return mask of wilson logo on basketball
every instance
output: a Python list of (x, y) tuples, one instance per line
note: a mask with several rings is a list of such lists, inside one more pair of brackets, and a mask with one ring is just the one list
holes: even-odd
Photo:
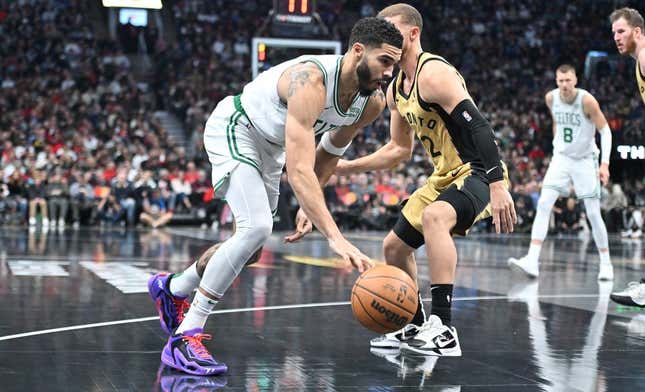
[(401, 326), (407, 324), (408, 318), (400, 315), (386, 308), (377, 301), (378, 300), (373, 299), (371, 303), (371, 307), (378, 311), (380, 313), (384, 315), (387, 321), (396, 325)]

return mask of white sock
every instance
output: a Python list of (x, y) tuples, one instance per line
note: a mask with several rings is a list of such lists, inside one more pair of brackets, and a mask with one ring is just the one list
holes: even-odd
[(540, 252), (541, 250), (542, 244), (537, 244), (531, 243), (529, 249), (527, 257), (531, 260), (535, 261), (536, 263), (539, 259)]
[(604, 251), (606, 252), (599, 252), (600, 262), (602, 264), (611, 264), (610, 257), (610, 255), (608, 251)]
[(173, 295), (184, 297), (188, 297), (197, 287), (201, 279), (198, 274), (196, 266), (197, 262), (195, 262), (182, 273), (174, 274), (170, 282), (170, 290)]
[(197, 291), (189, 309), (189, 310), (186, 314), (184, 319), (174, 334), (179, 334), (185, 331), (197, 328), (203, 328), (210, 313), (219, 301), (207, 297), (198, 290)]

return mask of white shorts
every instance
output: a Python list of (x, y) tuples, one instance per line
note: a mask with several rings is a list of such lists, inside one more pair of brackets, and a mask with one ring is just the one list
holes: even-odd
[(560, 154), (555, 154), (552, 159), (544, 178), (543, 183), (543, 188), (549, 188), (557, 191), (564, 196), (569, 196), (571, 185), (573, 185), (577, 199), (594, 198), (600, 198), (600, 184), (598, 166), (598, 157), (596, 153), (586, 158), (576, 159)]
[(219, 102), (207, 121), (204, 134), (204, 145), (212, 167), (212, 181), (216, 196), (221, 198), (225, 195), (228, 183), (227, 179), (239, 164), (247, 164), (257, 169), (263, 180), (263, 184), (248, 184), (247, 189), (251, 192), (263, 185), (267, 193), (271, 210), (275, 213), (278, 202), (280, 180), (285, 161), (285, 151), (283, 147), (271, 143), (261, 136), (250, 123), (242, 107), (238, 97), (228, 96)]

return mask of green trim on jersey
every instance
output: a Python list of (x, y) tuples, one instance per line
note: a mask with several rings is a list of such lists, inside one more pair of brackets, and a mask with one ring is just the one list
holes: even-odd
[(321, 62), (314, 58), (310, 58), (305, 61), (306, 62), (311, 62), (315, 64), (321, 71), (323, 73), (324, 79), (324, 83), (326, 87), (327, 85), (327, 81), (328, 75), (324, 67)]
[[(335, 79), (333, 95), (333, 106), (339, 116), (343, 117), (347, 117), (351, 115), (343, 112), (340, 107), (338, 95), (339, 91), (338, 87), (340, 80), (340, 75), (341, 63), (342, 57), (338, 57), (337, 64), (335, 72)], [(348, 110), (352, 107), (360, 95), (357, 93), (350, 104)]]

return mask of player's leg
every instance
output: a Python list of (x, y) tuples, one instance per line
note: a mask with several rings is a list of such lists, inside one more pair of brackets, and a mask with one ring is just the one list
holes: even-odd
[(461, 350), (456, 329), (451, 326), (451, 308), (457, 260), (457, 251), (452, 237), (453, 233), (464, 235), (489, 203), (489, 188), (486, 182), (475, 175), (465, 175), (438, 196), (435, 201), (424, 208), (422, 216), (423, 233), (430, 267), (432, 306), (430, 316), (419, 334), (412, 339), (403, 343), (402, 347), (418, 353), (443, 356), (461, 356)]
[[(189, 308), (188, 298), (198, 286), (207, 264), (222, 243), (217, 243), (209, 248), (199, 256), (199, 258), (183, 271), (175, 274), (171, 274), (164, 272), (156, 274), (149, 279), (148, 284), (150, 294), (157, 305), (161, 325), (163, 330), (170, 335), (179, 325), (184, 318), (184, 314)], [(252, 264), (258, 261), (261, 255), (262, 247), (251, 256), (246, 265)]]
[(439, 317), (444, 325), (451, 325), (451, 303), (457, 260), (457, 252), (451, 232), (457, 221), (457, 212), (453, 206), (445, 201), (437, 200), (424, 210), (422, 219), (423, 223), (425, 243), (430, 267), (432, 303), (431, 314)]
[(523, 257), (518, 259), (514, 258), (509, 258), (509, 266), (512, 268), (527, 274), (530, 277), (537, 277), (539, 273), (539, 257), (543, 242), (548, 232), (549, 221), (552, 208), (560, 194), (557, 190), (550, 188), (543, 188), (539, 198), (535, 217), (532, 226), (531, 237), (531, 241), (528, 254)]
[(608, 245), (608, 236), (606, 227), (601, 215), (600, 202), (598, 198), (586, 198), (584, 202), (587, 217), (591, 224), (591, 231), (599, 253), (600, 261), (598, 280), (613, 280), (613, 268), (611, 263)]
[(572, 164), (565, 156), (555, 154), (552, 159), (544, 178), (541, 192), (536, 209), (536, 215), (532, 226), (530, 247), (527, 255), (519, 259), (513, 258), (509, 258), (508, 262), (510, 267), (528, 275), (533, 278), (537, 277), (539, 273), (539, 256), (543, 242), (547, 234), (551, 210), (560, 193), (561, 194), (568, 194), (571, 182), (571, 177), (570, 173)]
[(236, 220), (236, 231), (228, 240), (223, 243), (207, 263), (197, 291), (186, 316), (168, 342), (162, 354), (162, 361), (173, 368), (190, 373), (209, 374), (226, 372), (226, 366), (215, 360), (202, 343), (204, 325), (210, 313), (249, 259), (264, 243), (269, 237), (272, 227), (272, 215), (262, 178), (256, 168), (242, 163), (231, 173), (226, 192), (226, 198)]
[[(385, 260), (388, 265), (393, 265), (407, 272), (418, 285), (416, 261), (414, 255), (415, 250), (424, 244), (421, 219), (422, 210), (438, 195), (428, 183), (410, 195), (409, 199), (405, 202), (394, 227), (384, 239), (383, 249)], [(402, 341), (414, 337), (419, 331), (419, 327), (423, 325), (427, 319), (420, 292), (418, 306), (414, 316), (410, 323), (401, 329), (378, 337), (371, 340), (370, 344), (373, 349), (399, 349)]]
[[(397, 230), (404, 226), (401, 222), (406, 219), (401, 215), (393, 231), (390, 231), (384, 240), (384, 244), (383, 248), (386, 264), (395, 266), (407, 272), (418, 285), (416, 261), (414, 255), (415, 248), (407, 244), (401, 237), (408, 238)], [(376, 337), (370, 341), (370, 347), (377, 349), (398, 349), (404, 340), (414, 337), (426, 320), (426, 316), (420, 293), (419, 294), (418, 306), (413, 318), (410, 323), (399, 330)], [(415, 237), (423, 237), (415, 229), (409, 226), (411, 230), (415, 230)]]
[(589, 158), (578, 161), (576, 165), (572, 169), (572, 178), (577, 197), (584, 201), (585, 208), (587, 216), (591, 224), (592, 234), (598, 250), (600, 258), (600, 264), (598, 278), (600, 280), (613, 280), (613, 269), (611, 264), (608, 246), (608, 239), (607, 230), (600, 211), (600, 191), (601, 187), (598, 170), (597, 155)]
[(272, 227), (272, 219), (269, 198), (264, 187), (264, 181), (259, 171), (260, 165), (264, 163), (260, 155), (259, 141), (254, 140), (252, 127), (248, 122), (241, 107), (234, 97), (227, 97), (219, 103), (207, 122), (204, 137), (204, 145), (212, 166), (212, 180), (216, 193), (224, 195), (237, 222), (236, 232), (215, 251), (207, 262), (195, 296), (185, 317), (169, 340), (162, 354), (162, 361), (168, 365), (185, 372), (200, 374), (209, 374), (225, 372), (227, 367), (215, 360), (201, 342), (203, 327), (210, 312), (249, 259), (256, 253), (270, 234)]

